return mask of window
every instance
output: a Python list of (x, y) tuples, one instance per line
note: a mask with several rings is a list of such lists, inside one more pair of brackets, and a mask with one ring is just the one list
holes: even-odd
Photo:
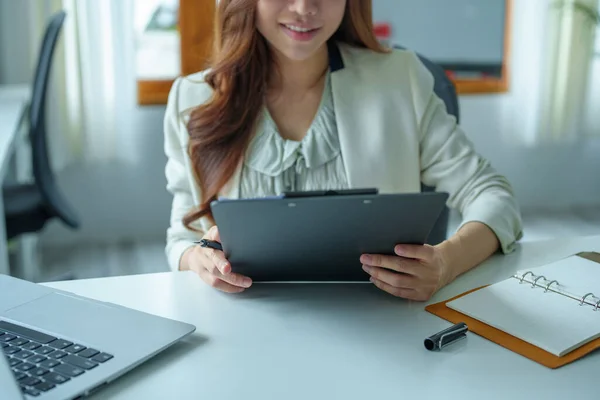
[(206, 67), (212, 46), (213, 22), (216, 5), (216, 0), (135, 0), (134, 22), (136, 33), (136, 66), (138, 89), (138, 103), (142, 105), (166, 104), (169, 92), (175, 78), (202, 70)]
[(134, 21), (136, 48), (136, 71), (138, 80), (165, 80), (174, 78), (180, 74), (181, 64), (180, 37), (178, 27), (178, 18), (179, 0), (135, 0)]

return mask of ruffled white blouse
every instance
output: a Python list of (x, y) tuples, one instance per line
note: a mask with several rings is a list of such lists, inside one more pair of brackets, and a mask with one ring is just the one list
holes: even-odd
[(335, 116), (329, 71), (326, 77), (325, 89), (316, 115), (305, 137), (300, 141), (287, 140), (282, 138), (274, 121), (266, 107), (256, 132), (246, 152), (241, 172), (240, 198), (251, 198), (280, 195), (284, 191), (337, 190), (349, 188), (341, 152)]

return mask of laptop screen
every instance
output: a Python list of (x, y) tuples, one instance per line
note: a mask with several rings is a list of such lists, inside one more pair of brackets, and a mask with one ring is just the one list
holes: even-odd
[(0, 386), (2, 393), (2, 399), (23, 399), (24, 397), (20, 389), (10, 368), (9, 367), (8, 362), (3, 351), (0, 349)]

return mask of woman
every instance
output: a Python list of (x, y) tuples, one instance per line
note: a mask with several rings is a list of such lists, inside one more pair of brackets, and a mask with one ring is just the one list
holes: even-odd
[(414, 300), (428, 300), (436, 291), (499, 250), (509, 252), (522, 233), (519, 212), (509, 184), (477, 153), (433, 91), (433, 78), (412, 52), (382, 49), (372, 32), (371, 0), (221, 0), (218, 6), (216, 49), (210, 70), (176, 80), (170, 93), (165, 119), (165, 138), (167, 187), (174, 197), (166, 250), (172, 270), (194, 270), (207, 284), (229, 293), (243, 292), (253, 284), (249, 278), (233, 273), (222, 252), (193, 245), (200, 237), (219, 241), (218, 231), (210, 212), (209, 202), (217, 197), (240, 198), (274, 195), (289, 191), (377, 187), (382, 192), (419, 192), (422, 183), (450, 193), (448, 205), (461, 211), (465, 221), (454, 235), (437, 246), (412, 246), (397, 244), (394, 257), (366, 253), (360, 260), (375, 286), (396, 296)]

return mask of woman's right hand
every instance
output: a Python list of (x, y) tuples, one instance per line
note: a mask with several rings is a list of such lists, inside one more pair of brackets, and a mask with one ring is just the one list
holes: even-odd
[[(229, 262), (222, 251), (209, 248), (204, 248), (198, 245), (190, 248), (185, 252), (182, 258), (182, 266), (197, 273), (204, 282), (217, 289), (227, 293), (240, 293), (244, 291), (252, 285), (252, 280), (245, 276), (232, 272), (231, 266)], [(204, 236), (203, 239), (221, 242), (217, 226), (213, 226)]]

